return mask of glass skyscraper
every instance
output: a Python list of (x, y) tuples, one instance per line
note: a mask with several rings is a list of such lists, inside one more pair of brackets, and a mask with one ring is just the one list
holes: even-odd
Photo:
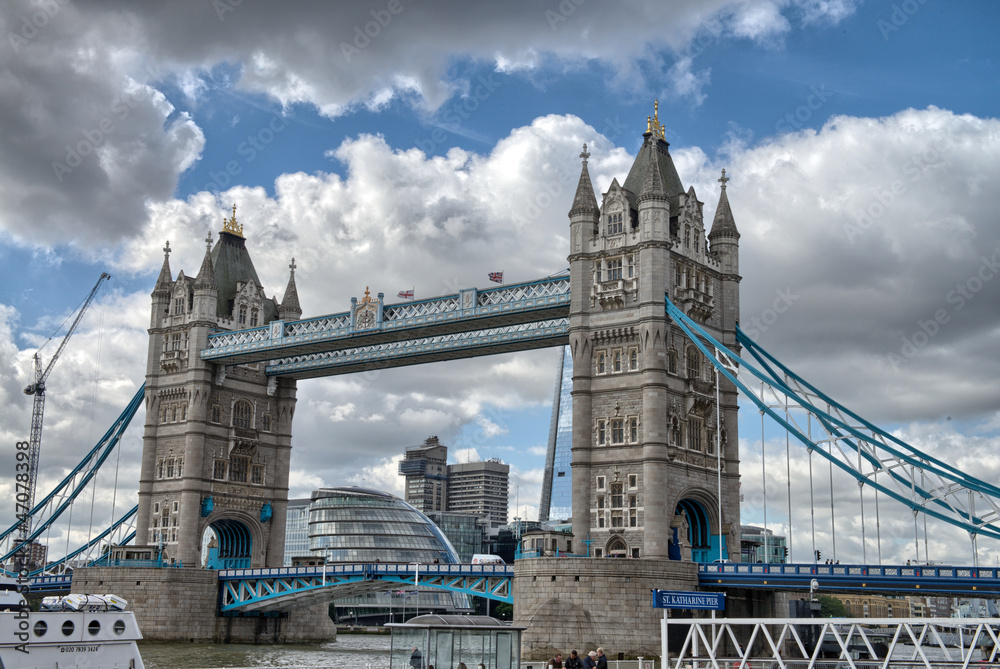
[(548, 446), (539, 512), (539, 521), (560, 521), (570, 519), (572, 514), (572, 472), (571, 468), (572, 428), (572, 359), (569, 346), (565, 346), (560, 360), (556, 380)]

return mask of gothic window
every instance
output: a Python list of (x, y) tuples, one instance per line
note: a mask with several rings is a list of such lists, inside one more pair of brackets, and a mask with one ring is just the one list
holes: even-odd
[(238, 400), (233, 407), (233, 419), (232, 423), (234, 427), (246, 429), (252, 429), (253, 423), (252, 417), (253, 411), (252, 405), (247, 400)]
[(702, 451), (702, 424), (700, 419), (693, 418), (689, 418), (688, 429), (688, 446), (691, 450)]
[(174, 460), (169, 458), (166, 462), (166, 478), (173, 478), (174, 474)]
[[(598, 513), (598, 528), (605, 528), (605, 513)], [(595, 557), (601, 557), (600, 553), (600, 549), (595, 549)]]
[(264, 470), (263, 465), (252, 465), (251, 472), (251, 483), (257, 485), (263, 485), (264, 481)]
[(176, 461), (176, 474), (178, 478), (183, 478), (183, 459), (179, 457)]
[(159, 514), (160, 506), (159, 502), (155, 502), (157, 503), (154, 503), (154, 508), (153, 512), (155, 516)]
[(696, 230), (694, 236), (693, 241), (693, 245), (695, 252), (699, 251), (700, 247), (699, 248), (700, 240), (700, 235)]
[(606, 355), (603, 351), (597, 353), (597, 374), (604, 374), (606, 371)]
[(677, 374), (677, 352), (672, 349), (668, 353), (668, 372), (672, 374)]
[(612, 358), (613, 360), (613, 371), (617, 373), (622, 371), (622, 354), (621, 350), (614, 350)]
[[(179, 503), (178, 501), (174, 501), (172, 507), (172, 509), (173, 513), (177, 513), (179, 509)], [(176, 524), (176, 519), (175, 521), (175, 526)]]
[(598, 476), (597, 478), (596, 476), (597, 489), (600, 490), (604, 490), (605, 488), (605, 482), (606, 480), (604, 476)]
[(174, 315), (184, 314), (184, 303), (185, 301), (183, 297), (178, 297), (174, 299)]
[(690, 227), (685, 225), (684, 234), (684, 248), (690, 248)]
[(626, 266), (627, 264), (626, 272), (626, 278), (631, 279), (635, 277), (635, 271), (634, 256), (630, 255), (626, 257)]
[(213, 479), (221, 480), (225, 480), (226, 476), (226, 468), (227, 462), (223, 459), (216, 459), (214, 463), (213, 474)]
[(621, 213), (608, 215), (608, 227), (607, 234), (611, 235), (616, 234), (621, 234), (623, 231), (623, 214)]
[(675, 264), (674, 269), (674, 283), (676, 288), (681, 288), (682, 284), (682, 274), (681, 269), (679, 264)]
[(615, 510), (611, 512), (611, 527), (618, 528), (623, 527), (623, 512), (620, 510)]
[(621, 280), (622, 276), (622, 260), (621, 256), (616, 258), (607, 259), (607, 281), (614, 281)]
[(269, 414), (265, 414), (262, 418), (262, 422), (261, 425), (264, 432), (271, 432), (271, 417)]
[(179, 350), (182, 348), (181, 343), (182, 339), (182, 335), (179, 333), (175, 333), (171, 335), (171, 339), (170, 350)]
[(236, 482), (246, 483), (248, 478), (249, 462), (249, 458), (245, 456), (233, 455), (230, 462), (229, 481)]
[(238, 325), (246, 325), (247, 321), (247, 307), (244, 303), (239, 306), (238, 317)]
[(630, 474), (628, 477), (628, 484), (630, 488), (637, 488), (637, 474)]
[(186, 420), (186, 404), (181, 404), (180, 407), (180, 420), (182, 421)]
[(252, 307), (251, 311), (250, 324), (252, 328), (258, 325), (259, 315), (259, 309), (256, 307)]
[(604, 420), (599, 420), (597, 424), (597, 444), (604, 444), (606, 440), (606, 425)]
[(610, 497), (611, 503), (610, 505), (612, 509), (622, 509), (624, 504), (623, 485), (621, 482), (611, 483), (610, 489), (611, 495)]
[(714, 430), (706, 430), (706, 453), (710, 455), (714, 455), (716, 450), (716, 434)]
[(629, 443), (638, 443), (638, 421), (637, 417), (630, 417), (628, 422), (629, 438)]
[(160, 479), (163, 478), (164, 464), (164, 460), (160, 459), (157, 464), (157, 473), (156, 478)]
[(169, 422), (176, 422), (177, 418), (177, 409), (176, 405), (171, 405), (169, 412)]
[(210, 419), (212, 423), (221, 423), (221, 406), (217, 405), (213, 405), (211, 408), (211, 415)]
[(636, 371), (638, 368), (638, 352), (637, 348), (631, 348), (629, 352), (629, 369), (632, 371)]
[[(632, 558), (637, 559), (640, 557), (639, 549), (640, 548), (636, 547), (632, 549)], [(635, 520), (634, 515), (631, 520), (633, 521), (631, 526), (634, 527), (636, 526), (634, 522)]]
[(597, 508), (602, 511), (605, 507), (605, 496), (601, 495), (597, 497)]
[(700, 352), (693, 346), (688, 348), (687, 355), (687, 378), (692, 379), (700, 379), (701, 375), (701, 369)]
[(602, 268), (603, 264), (601, 261), (597, 261), (595, 265), (595, 279), (596, 283), (601, 283), (603, 279), (602, 276)]
[(615, 418), (611, 420), (611, 443), (616, 444), (620, 444), (624, 443), (624, 419), (620, 418)]

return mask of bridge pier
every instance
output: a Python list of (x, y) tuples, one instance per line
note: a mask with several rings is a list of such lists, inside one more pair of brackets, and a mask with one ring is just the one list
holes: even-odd
[(148, 641), (242, 643), (317, 643), (336, 640), (336, 627), (328, 615), (328, 603), (314, 604), (290, 611), (285, 617), (225, 617), (218, 614), (219, 583), (216, 571), (186, 568), (99, 567), (78, 569), (73, 573), (72, 592), (113, 593), (126, 599), (135, 615), (144, 639)]

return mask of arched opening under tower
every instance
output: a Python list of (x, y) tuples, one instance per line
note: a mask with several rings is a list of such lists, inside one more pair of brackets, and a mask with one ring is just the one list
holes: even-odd
[(211, 533), (215, 535), (208, 540), (205, 567), (209, 569), (234, 569), (251, 567), (252, 534), (245, 524), (240, 521), (232, 519), (221, 519), (211, 523), (205, 530), (205, 535)]
[(725, 537), (718, 534), (712, 535), (710, 517), (701, 501), (695, 499), (685, 498), (680, 501), (675, 510), (675, 514), (684, 518), (679, 529), (680, 533), (686, 531), (685, 543), (691, 549), (691, 560), (695, 562), (710, 562), (720, 557), (719, 541), (722, 540), (722, 557), (727, 558), (725, 542)]
[(606, 555), (609, 557), (624, 558), (628, 557), (628, 547), (623, 538), (615, 536), (609, 541), (606, 547)]

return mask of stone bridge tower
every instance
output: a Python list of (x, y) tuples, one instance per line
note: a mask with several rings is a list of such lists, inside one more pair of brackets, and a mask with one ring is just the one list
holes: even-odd
[(735, 327), (739, 313), (738, 233), (725, 192), (725, 171), (716, 216), (707, 238), (700, 203), (692, 187), (685, 191), (676, 171), (657, 114), (648, 120), (643, 143), (623, 185), (613, 179), (599, 206), (588, 173), (586, 144), (582, 153), (583, 167), (570, 216), (572, 298), (569, 334), (573, 363), (572, 513), (574, 542), (592, 555), (658, 559), (712, 560), (722, 554), (739, 561), (739, 473), (736, 388), (722, 377), (720, 417), (716, 403), (714, 368), (665, 314), (664, 294), (727, 346), (735, 347)]
[[(214, 568), (282, 566), (293, 414), (296, 400), (296, 381), (265, 377), (263, 363), (228, 366), (202, 362), (199, 355), (212, 331), (267, 327), (271, 321), (300, 318), (301, 314), (294, 278), (294, 260), (282, 303), (266, 296), (249, 255), (234, 204), (232, 218), (226, 219), (214, 247), (209, 233), (206, 252), (197, 276), (192, 279), (182, 271), (172, 280), (167, 243), (163, 266), (153, 291), (146, 382), (146, 415), (135, 543), (163, 550), (163, 558), (198, 567), (207, 559)], [(207, 556), (202, 556), (202, 536), (209, 526), (217, 536)]]

